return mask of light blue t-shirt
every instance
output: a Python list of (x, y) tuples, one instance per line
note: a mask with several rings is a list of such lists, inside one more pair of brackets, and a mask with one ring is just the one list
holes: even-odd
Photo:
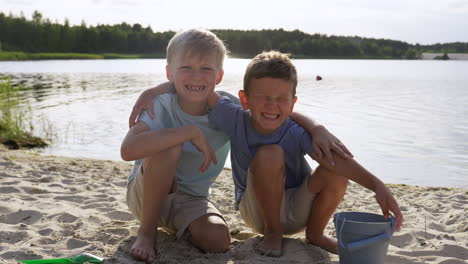
[(289, 118), (277, 129), (271, 134), (260, 134), (252, 127), (250, 112), (243, 110), (240, 106), (233, 103), (226, 97), (222, 97), (209, 114), (209, 120), (217, 127), (226, 132), (230, 136), (231, 150), (231, 161), (233, 178), (235, 185), (235, 208), (238, 209), (238, 205), (247, 186), (247, 175), (248, 169), (258, 147), (265, 145), (276, 144), (281, 146), (284, 150), (286, 171), (285, 184), (286, 189), (300, 186), (306, 177), (311, 174), (311, 169), (306, 160), (305, 155), (312, 152), (312, 139), (308, 132), (298, 124)]
[[(216, 155), (217, 161), (217, 165), (211, 163), (208, 169), (203, 173), (198, 170), (204, 160), (203, 154), (196, 149), (189, 141), (184, 142), (181, 156), (177, 164), (176, 175), (178, 190), (196, 196), (200, 196), (207, 197), (209, 193), (209, 188), (223, 168), (230, 149), (228, 136), (222, 131), (214, 127), (208, 120), (208, 115), (198, 116), (193, 116), (186, 113), (180, 108), (177, 98), (177, 94), (163, 94), (153, 98), (153, 107), (155, 115), (155, 119), (151, 119), (146, 111), (141, 114), (139, 119), (147, 124), (151, 131), (166, 128), (175, 128), (187, 125), (194, 125), (200, 128), (203, 132)], [(142, 161), (137, 159), (128, 180), (130, 182), (135, 178), (137, 170), (140, 166)], [(229, 96), (233, 101), (239, 101), (235, 96), (225, 92), (220, 92), (221, 94)]]

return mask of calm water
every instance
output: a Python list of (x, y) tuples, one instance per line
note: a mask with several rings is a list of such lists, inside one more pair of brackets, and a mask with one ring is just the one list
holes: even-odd
[[(295, 60), (299, 73), (298, 100), (296, 110), (308, 114), (324, 124), (349, 147), (359, 162), (386, 182), (424, 185), (468, 188), (468, 61), (390, 61), (368, 60)], [(70, 60), (63, 61), (0, 62), (0, 74), (12, 76), (12, 81), (32, 88), (25, 93), (25, 98), (29, 98), (35, 116), (44, 116), (53, 122), (58, 138), (53, 146), (43, 151), (48, 154), (103, 159), (120, 160), (119, 152), (120, 144), (128, 128), (128, 118), (132, 105), (142, 90), (165, 80), (165, 60), (104, 60), (82, 61)], [(226, 62), (224, 82), (217, 88), (236, 94), (241, 85), (242, 75), (249, 60), (229, 58)], [(315, 81), (315, 75), (322, 75), (323, 81)]]

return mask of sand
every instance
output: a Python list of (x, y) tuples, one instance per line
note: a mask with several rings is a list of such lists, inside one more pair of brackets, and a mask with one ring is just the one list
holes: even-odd
[[(16, 263), (20, 260), (73, 256), (82, 252), (89, 252), (105, 259), (104, 263), (137, 263), (128, 254), (128, 249), (134, 241), (138, 224), (128, 209), (125, 201), (126, 179), (132, 163), (47, 156), (23, 151), (10, 151), (0, 146), (0, 263)], [(405, 218), (404, 227), (392, 237), (385, 263), (429, 263), (446, 264), (468, 263), (468, 189), (434, 188), (400, 185), (389, 185), (399, 202)], [(185, 240), (176, 240), (174, 236), (159, 230), (157, 263), (338, 263), (338, 256), (326, 253), (318, 248), (304, 243), (303, 233), (285, 239), (283, 257), (272, 258), (256, 255), (252, 249), (260, 238), (244, 225), (238, 213), (232, 209), (233, 189), (230, 170), (225, 169), (212, 188), (212, 198), (220, 207), (228, 222), (233, 237), (230, 251), (222, 254), (204, 254)], [(380, 213), (372, 193), (352, 182), (343, 201), (337, 211), (360, 211)], [(334, 228), (331, 220), (325, 232), (334, 236)]]

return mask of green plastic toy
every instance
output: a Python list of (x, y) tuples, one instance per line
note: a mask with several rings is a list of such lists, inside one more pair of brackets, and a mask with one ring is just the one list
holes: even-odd
[(95, 263), (100, 263), (104, 260), (101, 258), (96, 256), (89, 253), (82, 253), (72, 258), (65, 258), (51, 259), (29, 260), (25, 260), (21, 261), (21, 263), (30, 264), (74, 264)]

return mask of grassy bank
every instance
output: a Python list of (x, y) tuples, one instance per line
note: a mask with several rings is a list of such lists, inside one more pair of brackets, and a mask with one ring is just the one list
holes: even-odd
[(131, 59), (154, 58), (165, 58), (165, 54), (118, 54), (110, 53), (98, 54), (76, 53), (37, 53), (15, 52), (0, 52), (0, 61), (9, 61), (32, 60), (56, 60), (79, 59)]
[[(0, 80), (0, 143), (1, 143), (12, 149), (26, 148), (43, 147), (47, 146), (48, 142), (41, 138), (33, 136), (32, 132), (34, 128), (32, 124), (31, 109), (28, 103), (20, 103), (20, 93), (21, 87), (13, 88), (9, 79), (4, 78)], [(48, 129), (52, 128), (48, 125)], [(51, 134), (50, 132), (45, 134)]]
[[(0, 61), (9, 61), (32, 60), (55, 60), (78, 59), (134, 59), (157, 58), (165, 58), (165, 54), (125, 54), (109, 53), (97, 54), (75, 53), (37, 53), (15, 52), (0, 52)], [(293, 55), (292, 58), (299, 59), (403, 59), (398, 57), (382, 56), (313, 56)], [(229, 58), (230, 57), (235, 58), (241, 58), (250, 59), (254, 57), (250, 55), (244, 54), (230, 54)]]

